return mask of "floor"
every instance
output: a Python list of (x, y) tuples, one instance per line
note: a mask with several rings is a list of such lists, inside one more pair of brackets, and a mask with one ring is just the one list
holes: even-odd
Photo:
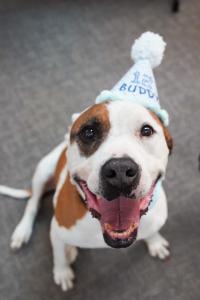
[(48, 232), (50, 220), (52, 214), (51, 195), (45, 196), (35, 227), (35, 231), (30, 243), (18, 253), (12, 253), (8, 245), (13, 230), (22, 215), (26, 201), (9, 199), (0, 195), (0, 299), (5, 300), (56, 300), (60, 299), (125, 300), (133, 299), (142, 300), (196, 300), (200, 299), (200, 175), (198, 171), (198, 154), (200, 150), (200, 54), (200, 4), (199, 0), (182, 1), (181, 12), (173, 15), (170, 10), (170, 1), (158, 0), (128, 0), (120, 1), (74, 0), (8, 1), (0, 1), (0, 162), (1, 168), (0, 183), (20, 187), (29, 187), (32, 174), (39, 159), (61, 141), (70, 122), (71, 114), (81, 110), (92, 104), (96, 96), (102, 89), (111, 88), (130, 66), (131, 62), (129, 57), (130, 47), (134, 39), (143, 31), (152, 30), (163, 35), (168, 44), (165, 58), (161, 67), (156, 70), (155, 74), (162, 105), (169, 112), (171, 121), (170, 129), (174, 138), (175, 145), (173, 154), (170, 159), (165, 185), (169, 204), (169, 219), (162, 232), (171, 244), (172, 258), (164, 263), (149, 257), (145, 245), (141, 242), (125, 250), (80, 250), (78, 259), (75, 264), (76, 280), (75, 288), (65, 295), (52, 281), (52, 258)]

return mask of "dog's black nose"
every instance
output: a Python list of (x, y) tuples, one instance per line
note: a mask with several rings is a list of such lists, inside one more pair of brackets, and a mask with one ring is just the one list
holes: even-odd
[(139, 166), (131, 159), (127, 157), (122, 157), (124, 158), (115, 158), (111, 159), (105, 163), (102, 167), (101, 172), (101, 177), (102, 191), (103, 195), (107, 200), (111, 200), (116, 198), (121, 195), (123, 195), (127, 197), (131, 195), (132, 190), (136, 187), (139, 181)]

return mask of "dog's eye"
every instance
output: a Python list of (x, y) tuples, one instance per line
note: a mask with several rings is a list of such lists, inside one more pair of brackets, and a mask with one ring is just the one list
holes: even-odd
[(149, 125), (143, 125), (141, 129), (141, 136), (145, 136), (148, 137), (152, 135), (153, 135), (154, 131), (155, 132), (153, 128)]
[(82, 142), (85, 143), (89, 143), (94, 141), (96, 137), (97, 133), (97, 128), (94, 127), (96, 126), (89, 125), (87, 126), (86, 126), (80, 131), (79, 136)]

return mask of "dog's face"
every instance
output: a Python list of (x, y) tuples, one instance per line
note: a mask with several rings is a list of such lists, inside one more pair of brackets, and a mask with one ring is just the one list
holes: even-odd
[(152, 113), (145, 108), (129, 101), (116, 101), (95, 105), (86, 110), (76, 119), (71, 128), (70, 135), (70, 141), (68, 149), (68, 168), (73, 182), (77, 187), (93, 216), (99, 219), (101, 226), (105, 242), (110, 246), (116, 248), (129, 246), (136, 239), (137, 231), (141, 216), (147, 211), (157, 182), (165, 173), (169, 152), (171, 145), (171, 138), (168, 132), (162, 125), (159, 119)]

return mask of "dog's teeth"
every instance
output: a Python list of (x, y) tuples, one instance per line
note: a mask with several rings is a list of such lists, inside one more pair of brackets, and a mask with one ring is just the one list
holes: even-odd
[(122, 232), (117, 232), (113, 230), (111, 225), (108, 223), (107, 223), (103, 225), (105, 226), (104, 227), (108, 234), (114, 239), (118, 238), (123, 239), (128, 238), (135, 229), (137, 227), (137, 223), (132, 224), (126, 231)]

